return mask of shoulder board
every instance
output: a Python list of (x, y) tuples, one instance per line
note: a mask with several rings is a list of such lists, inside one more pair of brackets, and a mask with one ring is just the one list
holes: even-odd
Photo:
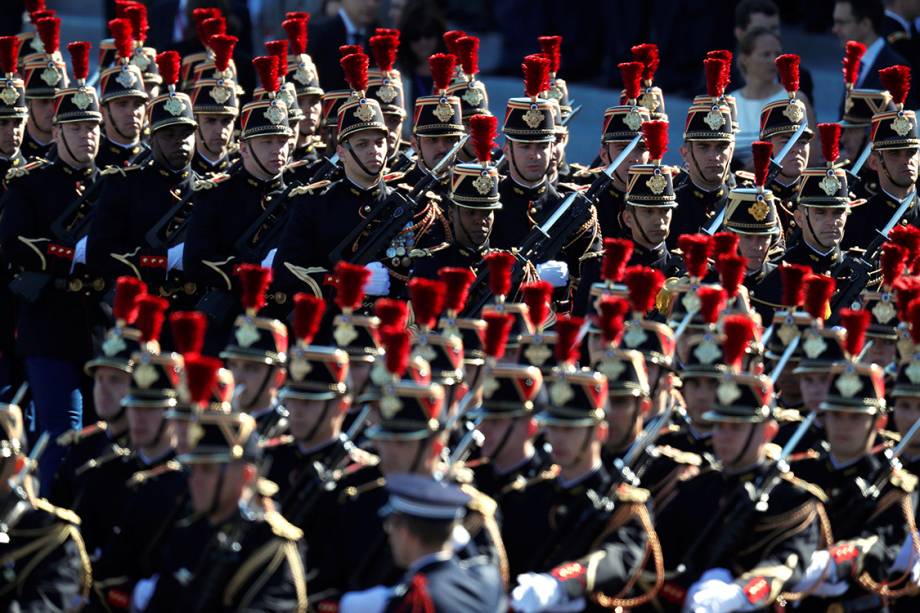
[(261, 446), (266, 449), (270, 449), (282, 446), (288, 445), (294, 441), (294, 436), (287, 434), (275, 437), (268, 439), (261, 443)]
[(908, 40), (909, 38), (908, 34), (903, 30), (898, 30), (887, 35), (886, 39), (889, 44), (893, 44), (898, 42), (902, 40)]
[(628, 503), (645, 504), (650, 497), (650, 492), (646, 489), (633, 486), (624, 483), (618, 486), (615, 491), (617, 500)]
[(385, 485), (385, 478), (381, 478), (356, 486), (350, 486), (345, 488), (342, 493), (342, 498), (351, 500), (355, 499), (364, 493), (378, 489)]
[(401, 180), (406, 174), (405, 172), (398, 171), (394, 172), (388, 173), (383, 176), (383, 181), (387, 183), (391, 183), (392, 182)]
[(881, 438), (887, 442), (896, 444), (901, 441), (901, 435), (899, 432), (882, 429), (880, 432)]
[(47, 500), (43, 498), (36, 498), (31, 501), (34, 508), (48, 513), (59, 519), (77, 526), (81, 525), (81, 519), (74, 511), (53, 505)]
[(537, 475), (528, 479), (520, 476), (505, 489), (505, 491), (522, 491), (532, 486), (542, 482), (554, 479), (560, 474), (561, 470), (559, 466), (554, 464)]
[(58, 436), (54, 441), (60, 446), (68, 446), (74, 444), (87, 437), (99, 432), (103, 432), (107, 430), (107, 423), (104, 421), (100, 421), (87, 426), (80, 430), (70, 430)]
[(215, 174), (206, 179), (194, 180), (193, 183), (193, 191), (201, 191), (211, 189), (230, 178), (231, 175), (224, 173), (218, 173), (220, 174)]
[(803, 421), (803, 418), (801, 414), (797, 409), (781, 408), (777, 408), (774, 413), (774, 416), (777, 421), (782, 423), (797, 422)]
[(795, 476), (792, 472), (788, 471), (782, 473), (781, 478), (795, 487), (810, 494), (823, 503), (827, 502), (828, 498), (825, 492), (818, 486)]
[(294, 197), (304, 195), (312, 195), (315, 193), (323, 193), (333, 182), (329, 180), (321, 180), (305, 186), (299, 186), (292, 188), (289, 193), (289, 197)]
[(744, 181), (749, 181), (753, 182), (756, 178), (754, 173), (747, 171), (743, 170), (739, 170), (734, 173), (737, 179), (740, 179)]
[(143, 168), (139, 165), (132, 165), (125, 167), (114, 165), (109, 165), (100, 171), (100, 175), (103, 176), (120, 175), (125, 176), (127, 173)]
[(294, 161), (290, 163), (285, 167), (285, 171), (298, 168), (312, 163), (312, 160), (303, 159), (299, 159)]
[(660, 455), (680, 464), (696, 466), (703, 466), (703, 458), (699, 455), (691, 452), (683, 451), (667, 445), (663, 445), (655, 448)]
[(45, 159), (38, 158), (22, 166), (10, 168), (7, 172), (5, 179), (8, 180), (28, 175), (32, 171), (48, 163)]
[(574, 173), (575, 172), (586, 170), (589, 168), (587, 165), (576, 162), (570, 162), (569, 165), (570, 169), (572, 169)]
[(407, 192), (411, 192), (414, 188), (412, 185), (408, 183), (403, 182), (401, 183), (396, 184), (396, 188)]
[(908, 493), (912, 492), (916, 489), (918, 481), (918, 477), (902, 469), (899, 469), (893, 473), (890, 480), (892, 485)]
[(571, 175), (574, 177), (586, 177), (598, 174), (603, 171), (605, 167), (599, 166), (592, 168), (583, 168), (578, 170)]
[(181, 470), (181, 465), (176, 460), (172, 460), (148, 470), (135, 472), (129, 479), (128, 486), (137, 486), (142, 484), (150, 479), (160, 475)]
[(558, 182), (558, 188), (572, 192), (573, 191), (586, 191), (591, 186), (587, 185), (583, 185), (575, 183), (563, 182)]
[(286, 520), (280, 513), (273, 511), (265, 512), (264, 518), (266, 522), (270, 527), (272, 531), (275, 535), (285, 539), (295, 541), (300, 540), (303, 536), (303, 532), (298, 528)]
[(494, 516), (497, 509), (497, 502), (492, 498), (469, 484), (464, 484), (460, 486), (461, 490), (470, 497), (470, 501), (467, 505), (468, 509), (479, 513), (485, 516)]
[(377, 455), (356, 447), (349, 448), (349, 457), (352, 461), (354, 463), (364, 466), (375, 466), (380, 463), (380, 459)]

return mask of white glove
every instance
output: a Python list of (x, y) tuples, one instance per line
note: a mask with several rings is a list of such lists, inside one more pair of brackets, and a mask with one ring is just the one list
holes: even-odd
[(755, 606), (748, 601), (741, 587), (733, 583), (733, 577), (727, 569), (721, 568), (715, 568), (708, 571), (695, 583), (689, 588), (683, 609), (686, 613), (727, 613), (735, 611), (741, 611), (754, 610)]
[(836, 565), (828, 550), (820, 550), (813, 553), (809, 564), (805, 571), (804, 575), (797, 584), (792, 587), (790, 591), (794, 593), (805, 592), (819, 596), (834, 597), (844, 594), (850, 588), (846, 580), (834, 582), (834, 577), (836, 573)]
[(567, 263), (562, 261), (550, 260), (543, 263), (537, 264), (537, 271), (540, 279), (549, 282), (554, 288), (563, 287), (567, 285), (569, 278), (569, 272)]
[(381, 585), (367, 590), (345, 593), (339, 603), (339, 613), (381, 613), (385, 610), (387, 603), (393, 594), (393, 589)]
[(551, 575), (544, 573), (526, 573), (517, 576), (517, 586), (512, 590), (511, 597), (512, 601), (511, 606), (513, 610), (522, 613), (536, 613), (542, 611), (547, 611), (559, 605), (564, 604), (567, 599), (563, 585)]
[(911, 582), (917, 584), (920, 580), (920, 562), (914, 554), (914, 549), (913, 540), (910, 533), (908, 533), (890, 570), (891, 573), (903, 573), (910, 568)]
[(167, 256), (167, 271), (175, 270), (184, 271), (183, 261), (184, 247), (184, 242), (169, 248)]
[(79, 240), (75, 246), (75, 251), (70, 270), (72, 274), (77, 264), (86, 264), (86, 252), (88, 241), (88, 236), (85, 236)]
[(372, 296), (388, 296), (390, 289), (390, 278), (388, 269), (380, 262), (374, 262), (367, 263), (366, 268), (372, 273), (365, 285), (364, 289), (366, 294)]

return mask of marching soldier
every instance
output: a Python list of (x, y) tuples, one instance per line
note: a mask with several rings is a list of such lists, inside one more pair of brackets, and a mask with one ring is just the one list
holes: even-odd
[(211, 44), (214, 51), (214, 74), (198, 79), (189, 93), (197, 126), (196, 130), (195, 153), (192, 160), (192, 170), (203, 178), (209, 179), (220, 173), (226, 173), (235, 161), (235, 157), (231, 153), (235, 120), (239, 114), (239, 103), (237, 97), (237, 86), (230, 76), (230, 63), (237, 38), (229, 35), (215, 35), (212, 39)]
[[(309, 168), (321, 158), (320, 151), (322, 145), (319, 133), (321, 118), (321, 98), (324, 92), (320, 86), (315, 64), (307, 52), (307, 20), (297, 15), (289, 13), (282, 25), (288, 35), (290, 54), (288, 61), (288, 73), (286, 77), (287, 82), (292, 84), (296, 92), (298, 106), (304, 115), (298, 125), (298, 140), (291, 157), (296, 164), (302, 164)], [(294, 178), (304, 184), (308, 184), (310, 176), (297, 173)]]
[(369, 71), (368, 96), (379, 102), (388, 131), (387, 144), (388, 152), (387, 167), (389, 171), (404, 172), (412, 162), (411, 158), (404, 151), (408, 145), (402, 138), (404, 124), (407, 114), (405, 106), (404, 90), (400, 73), (395, 67), (399, 44), (399, 31), (379, 33), (369, 38), (369, 43), (376, 67)]
[[(16, 58), (20, 40), (14, 36), (0, 37), (0, 70), (3, 74), (2, 81), (3, 95), (0, 99), (0, 170), (5, 178), (10, 169), (20, 167), (27, 162), (22, 150), (24, 131), (29, 114), (25, 95), (24, 82), (17, 72)], [(4, 180), (0, 186), (0, 190), (6, 191), (6, 184)]]
[[(456, 97), (460, 100), (463, 123), (469, 131), (470, 119), (476, 115), (490, 115), (488, 95), (485, 83), (476, 78), (479, 72), (479, 51), (480, 39), (474, 36), (466, 35), (456, 39), (455, 44), (457, 51), (457, 61), (462, 69), (448, 89), (448, 94)], [(471, 162), (476, 160), (476, 152), (469, 140), (464, 147), (458, 152), (457, 160), (461, 162)]]
[(53, 135), (55, 108), (55, 99), (58, 92), (68, 87), (69, 83), (64, 62), (59, 50), (60, 19), (52, 16), (38, 18), (35, 22), (37, 36), (33, 36), (33, 41), (40, 41), (43, 51), (26, 55), (22, 59), (22, 73), (24, 78), (26, 102), (29, 110), (29, 115), (23, 140), (23, 154), (29, 161), (49, 158), (55, 139)]

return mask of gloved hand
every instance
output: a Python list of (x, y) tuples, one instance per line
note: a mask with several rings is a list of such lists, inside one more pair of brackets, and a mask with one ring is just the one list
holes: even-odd
[(511, 606), (513, 610), (522, 613), (535, 613), (548, 610), (564, 603), (568, 599), (561, 583), (549, 574), (543, 573), (526, 573), (517, 576), (517, 586), (511, 591)]
[(382, 586), (378, 586), (367, 590), (345, 593), (339, 603), (339, 613), (381, 613), (385, 610), (387, 603), (392, 595), (392, 588)]
[(846, 580), (835, 581), (836, 571), (836, 566), (833, 558), (826, 549), (814, 552), (802, 578), (789, 590), (794, 593), (805, 592), (819, 596), (832, 597), (840, 596), (848, 590), (849, 586)]
[(891, 568), (890, 569), (891, 574), (899, 574), (903, 573), (909, 569), (910, 571), (911, 582), (915, 584), (920, 580), (920, 561), (914, 553), (914, 547), (913, 540), (910, 533), (908, 533)]
[(715, 568), (704, 573), (699, 580), (690, 587), (682, 610), (687, 613), (726, 613), (738, 611), (752, 610), (756, 607), (749, 602), (740, 586), (733, 583), (734, 579), (729, 571), (723, 568)]
[(549, 282), (554, 288), (565, 287), (569, 279), (569, 272), (567, 263), (563, 261), (550, 260), (543, 263), (537, 264), (537, 271), (540, 279)]
[(390, 278), (388, 269), (380, 262), (375, 261), (367, 264), (366, 268), (370, 270), (371, 274), (364, 288), (366, 294), (372, 296), (388, 296), (390, 289)]

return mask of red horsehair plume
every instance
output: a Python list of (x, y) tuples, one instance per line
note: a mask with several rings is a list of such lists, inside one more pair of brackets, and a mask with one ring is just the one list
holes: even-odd
[(251, 316), (258, 312), (265, 304), (265, 297), (272, 278), (272, 269), (255, 264), (242, 264), (237, 271), (241, 288), (241, 302), (246, 312)]
[(46, 54), (50, 55), (59, 51), (60, 39), (60, 18), (54, 17), (45, 17), (37, 20), (35, 24), (38, 34)]
[(458, 61), (464, 73), (469, 79), (473, 79), (479, 72), (479, 56), (480, 38), (473, 36), (465, 36), (456, 41)]
[(477, 160), (484, 166), (491, 160), (492, 150), (495, 145), (494, 141), (497, 134), (497, 117), (490, 115), (475, 115), (470, 118), (469, 129), (473, 148), (476, 153)]
[(355, 53), (344, 56), (340, 60), (340, 64), (343, 70), (346, 81), (354, 92), (366, 92), (368, 83), (368, 75), (369, 59), (367, 55), (363, 53)]
[(557, 74), (559, 70), (561, 59), (561, 51), (562, 37), (557, 35), (552, 36), (538, 36), (538, 42), (542, 53), (549, 62), (549, 71), (551, 75)]
[(805, 310), (815, 319), (824, 319), (828, 308), (829, 302), (836, 288), (836, 281), (830, 276), (813, 274), (806, 278), (806, 285), (804, 305)]
[(846, 330), (845, 343), (845, 348), (848, 354), (853, 358), (859, 355), (863, 348), (866, 334), (870, 321), (870, 311), (864, 310), (842, 309), (840, 313), (840, 322), (842, 327)]
[(342, 58), (348, 55), (355, 54), (363, 53), (363, 49), (361, 45), (342, 45), (338, 47), (340, 58)]
[(379, 327), (394, 326), (402, 328), (406, 326), (408, 321), (408, 306), (405, 301), (386, 298), (379, 298), (374, 304), (374, 311), (375, 315), (380, 321)]
[(485, 256), (485, 258), (489, 273), (489, 287), (492, 294), (496, 296), (507, 296), (511, 290), (511, 274), (517, 258), (511, 253), (507, 251), (495, 251)]
[(308, 35), (307, 20), (292, 18), (288, 18), (282, 22), (282, 26), (288, 37), (292, 54), (299, 55), (307, 53), (308, 41)]
[(711, 236), (704, 234), (687, 234), (681, 235), (678, 239), (678, 246), (683, 253), (684, 262), (689, 276), (692, 278), (702, 279), (706, 274), (708, 269), (708, 261), (713, 249), (713, 241)]
[(222, 13), (220, 9), (216, 7), (203, 7), (193, 9), (192, 14), (192, 18), (197, 27), (207, 19), (221, 17)]
[(818, 128), (820, 135), (822, 151), (827, 164), (831, 166), (835, 163), (839, 156), (840, 150), (840, 143), (841, 125), (838, 123), (818, 123)]
[(598, 311), (597, 324), (605, 343), (615, 344), (619, 342), (622, 333), (624, 328), (624, 318), (630, 307), (629, 302), (621, 297), (615, 296), (603, 296), (598, 304)]
[(755, 177), (755, 185), (760, 188), (764, 188), (769, 170), (769, 166), (773, 150), (773, 146), (771, 142), (765, 141), (756, 141), (752, 143), (752, 149), (753, 165)]
[(782, 305), (789, 308), (790, 310), (801, 305), (804, 299), (804, 284), (806, 277), (812, 273), (812, 269), (807, 266), (791, 264), (783, 266), (780, 269), (782, 292)]
[(113, 316), (117, 322), (123, 322), (123, 325), (132, 325), (138, 314), (138, 298), (147, 293), (147, 287), (145, 283), (135, 277), (127, 276), (121, 276), (116, 281), (116, 285), (113, 309)]
[(622, 81), (623, 80), (625, 100), (634, 102), (638, 99), (641, 93), (641, 78), (643, 67), (641, 62), (624, 62), (618, 64)]
[(183, 354), (200, 353), (204, 345), (207, 319), (203, 312), (196, 311), (178, 311), (172, 313), (169, 318), (173, 344), (177, 352)]
[(706, 53), (706, 59), (720, 59), (725, 61), (730, 64), (733, 58), (733, 54), (731, 51), (722, 49), (724, 50), (711, 50)]
[(132, 30), (133, 30), (131, 22), (127, 19), (113, 19), (108, 22), (108, 26), (114, 40), (117, 56), (124, 61), (128, 61), (131, 57), (133, 53), (134, 43)]
[(393, 36), (375, 35), (370, 38), (369, 43), (376, 67), (384, 73), (388, 73), (392, 71), (396, 61), (399, 44), (399, 39)]
[(466, 303), (469, 289), (476, 276), (470, 268), (454, 267), (444, 267), (438, 270), (439, 279), (444, 283), (446, 288), (445, 303), (445, 309), (450, 314), (455, 314), (462, 310)]
[(717, 257), (716, 262), (716, 268), (719, 274), (721, 286), (724, 288), (729, 299), (735, 298), (746, 273), (748, 261), (746, 257), (732, 253), (728, 253)]
[(290, 11), (285, 14), (285, 20), (302, 20), (309, 24), (312, 15), (309, 12), (303, 11)]
[(882, 286), (890, 288), (896, 279), (901, 276), (904, 271), (906, 264), (908, 255), (908, 251), (903, 247), (894, 243), (886, 242), (882, 247), (880, 257), (880, 265), (882, 276)]
[(25, 4), (26, 10), (29, 14), (46, 9), (46, 5), (45, 0), (26, 0)]
[(179, 79), (180, 59), (178, 52), (170, 50), (162, 52), (156, 55), (156, 60), (158, 71), (162, 78), (165, 86), (175, 86)]
[(526, 96), (532, 99), (538, 98), (540, 94), (548, 89), (549, 85), (549, 61), (540, 54), (532, 54), (525, 56), (522, 65), (522, 69), (524, 77), (525, 92)]
[(187, 386), (191, 402), (200, 406), (208, 403), (217, 384), (219, 372), (222, 366), (222, 360), (213, 357), (194, 354), (187, 356), (184, 361), (184, 369)]
[(276, 93), (279, 89), (278, 58), (272, 54), (267, 56), (260, 56), (253, 59), (252, 63), (259, 77), (260, 82), (264, 91), (270, 95)]
[(883, 88), (891, 94), (893, 100), (899, 107), (903, 107), (910, 89), (911, 74), (911, 70), (908, 66), (900, 65), (896, 65), (879, 70), (879, 75)]
[(442, 281), (429, 279), (422, 277), (417, 277), (410, 280), (408, 284), (409, 295), (416, 323), (423, 329), (431, 329), (436, 325), (437, 319), (444, 307), (446, 289)]
[(125, 17), (131, 21), (133, 35), (135, 40), (142, 43), (146, 40), (149, 28), (147, 8), (144, 4), (136, 3), (129, 6), (125, 9)]
[(715, 324), (718, 320), (719, 315), (725, 304), (726, 300), (726, 292), (722, 287), (704, 286), (696, 290), (698, 298), (700, 299), (700, 315), (704, 322), (708, 324)]
[(443, 33), (443, 40), (447, 49), (449, 54), (457, 55), (456, 41), (463, 37), (467, 36), (466, 32), (459, 30), (451, 30)]
[(732, 232), (719, 232), (712, 235), (713, 244), (712, 259), (717, 260), (720, 256), (728, 254), (736, 255), (739, 242), (739, 236)]
[(410, 332), (404, 328), (387, 327), (380, 330), (381, 341), (385, 351), (385, 363), (387, 371), (395, 378), (400, 378), (405, 374), (409, 362), (410, 340)]
[(29, 17), (34, 26), (39, 20), (45, 18), (56, 17), (56, 10), (41, 10), (30, 13)]
[(895, 292), (898, 317), (901, 321), (907, 321), (909, 315), (908, 310), (910, 302), (917, 298), (920, 298), (920, 277), (912, 276), (902, 276), (895, 281), (893, 285)]
[(584, 323), (584, 318), (563, 315), (557, 318), (555, 329), (557, 336), (557, 342), (555, 346), (555, 357), (558, 363), (565, 363), (573, 365), (578, 361), (580, 354), (578, 339), (580, 331)]
[(727, 61), (714, 58), (708, 58), (704, 60), (704, 65), (707, 87), (707, 95), (713, 98), (719, 98), (723, 96), (728, 83), (729, 72), (726, 68)]
[(904, 320), (909, 322), (910, 333), (914, 344), (920, 344), (920, 300), (914, 299), (908, 304), (908, 317)]
[(139, 297), (137, 301), (138, 309), (138, 314), (134, 326), (140, 332), (142, 341), (147, 342), (158, 341), (165, 317), (165, 313), (169, 305), (169, 301), (158, 296), (146, 294)]
[(17, 36), (2, 36), (0, 39), (0, 71), (8, 75), (12, 74), (16, 71), (19, 46), (21, 42)]
[(433, 81), (433, 92), (436, 94), (443, 94), (449, 87), (453, 76), (456, 64), (456, 56), (451, 54), (437, 53), (430, 56), (428, 61)]
[(364, 296), (364, 287), (370, 276), (370, 270), (363, 266), (340, 261), (335, 265), (335, 283), (336, 291), (335, 304), (344, 311), (356, 309), (360, 306)]
[(622, 280), (627, 264), (633, 252), (634, 246), (631, 240), (623, 239), (608, 238), (604, 240), (604, 256), (602, 262), (602, 268), (601, 275), (604, 280), (610, 283), (616, 283)]
[(228, 70), (238, 38), (236, 36), (221, 34), (223, 35), (215, 35), (211, 40), (211, 47), (214, 54), (215, 69), (222, 74)]
[(549, 314), (553, 288), (551, 284), (545, 281), (539, 281), (521, 285), (521, 291), (523, 295), (523, 302), (528, 306), (528, 318), (533, 327), (538, 330), (542, 330), (544, 324)]
[(740, 368), (741, 361), (749, 344), (754, 337), (756, 323), (748, 315), (740, 314), (731, 314), (722, 319), (722, 324), (724, 336), (723, 347), (723, 358), (726, 364), (736, 370)]
[(284, 39), (280, 39), (266, 42), (265, 45), (268, 53), (278, 59), (278, 77), (283, 80), (287, 74), (288, 66), (288, 40)]
[(376, 27), (374, 33), (375, 35), (390, 36), (396, 37), (399, 40), (401, 36), (401, 31), (397, 28), (392, 28)]
[(800, 59), (798, 55), (792, 54), (785, 54), (778, 56), (775, 60), (775, 64), (778, 70), (780, 80), (788, 94), (793, 97), (799, 88), (799, 75)]
[(908, 224), (907, 226), (897, 226), (890, 231), (889, 236), (889, 241), (904, 247), (907, 251), (907, 267), (912, 274), (917, 272), (916, 270), (920, 256), (920, 229)]
[(203, 37), (201, 41), (202, 45), (209, 48), (210, 39), (216, 34), (227, 34), (226, 21), (223, 17), (213, 17), (203, 21), (201, 25), (201, 36)]
[(843, 72), (845, 85), (851, 87), (855, 86), (860, 70), (861, 60), (866, 50), (865, 45), (859, 42), (850, 40), (846, 42), (843, 62)]
[(628, 288), (629, 298), (634, 313), (642, 315), (648, 312), (654, 308), (656, 298), (664, 282), (664, 276), (659, 270), (644, 266), (632, 266), (625, 269), (624, 280)]
[(649, 153), (649, 159), (654, 163), (660, 163), (667, 149), (668, 141), (668, 122), (661, 120), (644, 121), (641, 127), (645, 143)]
[(643, 81), (649, 84), (653, 81), (656, 72), (660, 63), (659, 50), (656, 44), (650, 43), (644, 43), (630, 47), (634, 60), (643, 63)]
[(321, 298), (309, 293), (301, 292), (294, 295), (293, 320), (293, 330), (296, 338), (304, 345), (309, 345), (315, 336), (321, 323), (326, 308), (325, 301)]
[(67, 44), (67, 48), (71, 58), (71, 63), (74, 77), (77, 82), (81, 84), (85, 81), (89, 73), (89, 59), (91, 43), (84, 41), (75, 41)]
[(134, 0), (114, 0), (115, 18), (126, 18), (126, 10), (130, 7), (139, 3)]
[(483, 339), (483, 349), (485, 354), (497, 361), (501, 359), (504, 355), (507, 341), (513, 322), (513, 316), (507, 313), (495, 311), (484, 312), (482, 317), (486, 324), (486, 327)]

